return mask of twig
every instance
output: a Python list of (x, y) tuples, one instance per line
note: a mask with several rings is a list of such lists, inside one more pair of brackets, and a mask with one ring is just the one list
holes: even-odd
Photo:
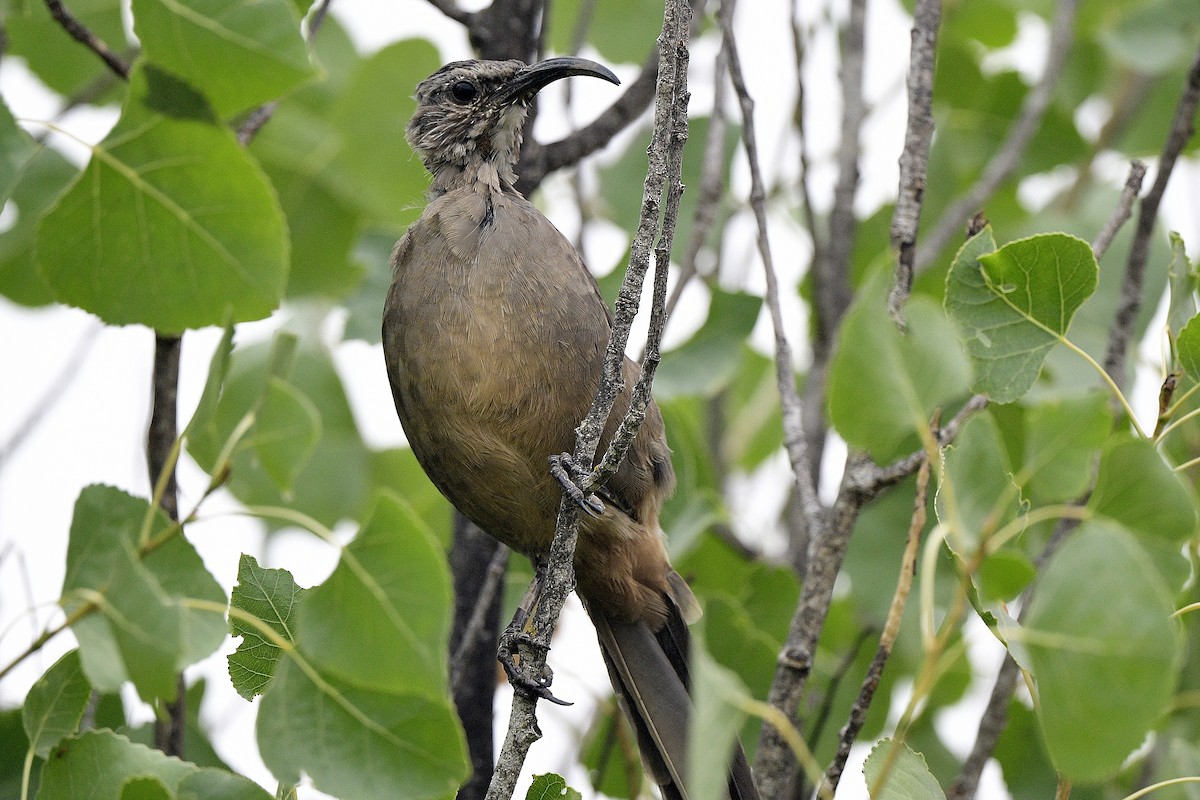
[(428, 0), (429, 3), (449, 18), (464, 25), (469, 27), (475, 17), (474, 13), (466, 11), (458, 7), (457, 3), (453, 0)]
[(88, 327), (75, 346), (66, 363), (36, 402), (31, 407), (25, 418), (14, 429), (8, 441), (0, 446), (0, 472), (4, 469), (7, 463), (35, 430), (48, 413), (65, 395), (69, 385), (78, 375), (79, 368), (97, 340), (97, 336), (102, 326), (97, 322)]
[(924, 237), (915, 259), (915, 268), (919, 271), (928, 267), (943, 249), (958, 235), (967, 219), (985, 204), (1003, 182), (1012, 175), (1040, 126), (1060, 78), (1074, 38), (1074, 29), (1078, 0), (1058, 0), (1051, 29), (1046, 64), (1040, 79), (1024, 98), (1018, 117), (1008, 132), (1001, 149), (992, 157), (975, 183), (946, 209), (931, 230)]
[(820, 238), (808, 183), (810, 171), (807, 147), (808, 141), (806, 130), (805, 89), (803, 70), (806, 52), (804, 33), (801, 28), (799, 18), (799, 7), (801, 0), (793, 0), (791, 15), (792, 32), (795, 68), (797, 79), (797, 99), (793, 117), (796, 127), (799, 146), (799, 167), (798, 186), (805, 223), (812, 241), (812, 259), (814, 263), (821, 258), (823, 246)]
[(498, 593), (499, 587), (504, 577), (510, 552), (506, 546), (499, 544), (496, 549), (486, 571), (483, 583), (473, 605), (471, 614), (463, 631), (459, 642), (451, 657), (451, 690), (457, 690), (462, 680), (463, 675), (460, 667), (471, 655), (485, 630), (485, 621), (489, 610)]
[(851, 646), (843, 656), (841, 661), (824, 688), (822, 703), (813, 719), (811, 728), (806, 736), (806, 742), (810, 750), (817, 751), (827, 721), (832, 711), (841, 683), (853, 666), (863, 645), (869, 639), (877, 633), (870, 625), (860, 630)]
[(1140, 191), (1146, 171), (1146, 166), (1144, 162), (1138, 159), (1133, 159), (1130, 164), (1129, 174), (1117, 204), (1102, 230), (1091, 245), (1094, 255), (1098, 261), (1102, 258), (1120, 229), (1132, 214), (1132, 208)]
[(890, 227), (891, 244), (897, 255), (894, 281), (888, 297), (888, 311), (897, 324), (903, 325), (903, 307), (910, 293), (914, 274), (915, 246), (926, 181), (929, 152), (934, 126), (931, 108), (935, 57), (941, 10), (940, 0), (918, 0), (914, 13), (909, 71), (907, 80), (908, 114), (904, 146), (900, 159), (899, 192)]
[[(832, 349), (835, 333), (852, 297), (849, 276), (849, 264), (857, 226), (854, 202), (859, 181), (860, 133), (866, 110), (863, 95), (863, 70), (865, 43), (865, 0), (851, 0), (849, 18), (841, 51), (842, 101), (841, 137), (837, 156), (838, 174), (829, 221), (827, 244), (813, 265), (813, 312), (816, 318), (814, 349), (814, 359), (826, 362)], [(823, 396), (825, 391), (822, 385), (817, 390)]]
[[(181, 336), (156, 334), (152, 382), (153, 400), (147, 439), (147, 456), (150, 484), (156, 487), (165, 476), (165, 487), (161, 495), (160, 506), (169, 519), (175, 522), (179, 522), (177, 490), (172, 452), (177, 438), (177, 398), (181, 344)], [(186, 688), (182, 671), (177, 677), (175, 699), (164, 704), (164, 715), (158, 716), (155, 722), (155, 746), (167, 755), (183, 757), (186, 726)]]
[(52, 16), (66, 32), (101, 58), (109, 68), (123, 79), (128, 80), (129, 74), (129, 66), (111, 50), (109, 46), (69, 12), (60, 0), (45, 0), (46, 5)]
[[(867, 471), (863, 476), (867, 481), (860, 487), (862, 491), (876, 493), (903, 480), (918, 470), (928, 460), (925, 450), (918, 450), (890, 464)], [(935, 439), (939, 447), (944, 447), (955, 439), (959, 430), (969, 417), (987, 407), (988, 399), (983, 395), (973, 395), (948, 423), (935, 431)]]
[(1200, 52), (1199, 50), (1187, 74), (1186, 82), (1160, 155), (1155, 180), (1150, 190), (1140, 203), (1137, 225), (1129, 255), (1119, 303), (1113, 325), (1110, 330), (1104, 365), (1105, 370), (1119, 386), (1124, 385), (1127, 352), (1137, 314), (1142, 303), (1142, 286), (1150, 240), (1157, 217), (1158, 209), (1178, 156), (1194, 132), (1195, 119), (1200, 98)]
[[(658, 42), (661, 63), (656, 90), (655, 122), (649, 154), (649, 166), (644, 188), (641, 219), (631, 248), (630, 263), (618, 300), (600, 384), (590, 412), (578, 428), (574, 456), (577, 464), (592, 464), (600, 437), (622, 385), (621, 376), (630, 329), (638, 308), (642, 284), (649, 265), (651, 245), (659, 225), (660, 199), (668, 188), (667, 209), (677, 208), (680, 180), (681, 151), (686, 132), (686, 81), (691, 8), (685, 0), (672, 0), (666, 4), (663, 26)], [(521, 645), (521, 667), (526, 675), (541, 675), (551, 635), (564, 602), (575, 583), (572, 559), (578, 532), (580, 507), (563, 495), (553, 541), (543, 575), (543, 584), (533, 623), (537, 646)], [(510, 799), (530, 745), (541, 736), (536, 723), (536, 702), (520, 693), (515, 693), (506, 736), (487, 795), (490, 800)], [(669, 212), (663, 215), (658, 252), (670, 254), (673, 219)], [(656, 268), (665, 272), (668, 262), (664, 256)], [(656, 287), (656, 300), (665, 300)]]
[(668, 319), (673, 312), (686, 286), (697, 273), (696, 260), (712, 230), (724, 191), (726, 170), (725, 153), (725, 143), (728, 124), (725, 108), (726, 78), (728, 67), (727, 55), (723, 45), (716, 58), (713, 80), (714, 99), (702, 159), (699, 190), (690, 238), (676, 273), (676, 281), (667, 300), (666, 307)]
[(851, 750), (861, 730), (898, 634), (906, 602), (912, 586), (921, 534), (926, 522), (927, 492), (930, 474), (930, 464), (927, 458), (919, 467), (912, 514), (896, 589), (875, 654), (846, 724), (841, 730), (835, 757), (825, 773), (822, 786), (818, 788), (817, 796), (832, 796), (840, 780)]

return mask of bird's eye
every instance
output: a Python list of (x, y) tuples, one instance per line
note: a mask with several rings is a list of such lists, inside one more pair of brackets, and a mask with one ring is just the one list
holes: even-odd
[(474, 99), (478, 93), (478, 89), (473, 83), (464, 80), (454, 83), (450, 88), (450, 93), (452, 98), (459, 103), (467, 103)]

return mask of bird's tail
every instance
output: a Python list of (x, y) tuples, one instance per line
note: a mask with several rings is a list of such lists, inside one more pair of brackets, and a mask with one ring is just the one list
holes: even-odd
[[(600, 609), (589, 606), (588, 611), (596, 628), (601, 650), (611, 681), (634, 728), (647, 771), (659, 785), (664, 800), (688, 800), (686, 777), (687, 734), (691, 710), (690, 683), (688, 672), (689, 633), (678, 605), (667, 603), (670, 610), (666, 624), (655, 634), (645, 622), (626, 622), (610, 618)], [(755, 800), (759, 798), (743, 748), (735, 740), (728, 782), (728, 800)]]

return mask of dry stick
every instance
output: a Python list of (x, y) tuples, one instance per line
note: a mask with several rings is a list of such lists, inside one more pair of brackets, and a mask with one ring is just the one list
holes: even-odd
[(668, 319), (673, 312), (686, 286), (697, 273), (696, 261), (700, 251), (712, 230), (725, 188), (725, 143), (728, 126), (728, 121), (725, 108), (726, 78), (728, 67), (727, 55), (723, 46), (718, 53), (713, 76), (714, 97), (702, 161), (697, 201), (690, 238), (680, 264), (676, 272), (676, 282), (667, 301), (666, 308)]
[[(764, 192), (757, 151), (752, 101), (745, 86), (732, 27), (733, 3), (722, 3), (719, 17), (724, 43), (729, 55), (730, 76), (741, 107), (743, 119), (743, 136), (751, 174), (751, 202), (758, 229), (758, 242), (767, 284), (767, 298), (775, 333), (777, 379), (781, 398), (785, 443), (795, 478), (795, 485), (808, 529), (813, 533), (813, 543), (825, 540), (825, 513), (817, 497), (804, 437), (800, 399), (796, 389), (791, 353), (782, 318), (779, 288), (768, 243)], [(794, 717), (804, 682), (811, 667), (811, 649), (808, 639), (812, 626), (796, 621), (814, 619), (818, 631), (828, 608), (827, 598), (821, 598), (826, 580), (831, 591), (834, 578), (841, 561), (835, 558), (832, 576), (826, 573), (826, 564), (818, 565), (810, 558), (810, 569), (787, 643), (781, 654), (768, 702), (789, 718)], [(794, 760), (784, 738), (774, 726), (763, 725), (755, 765), (755, 776), (764, 797), (779, 797), (793, 769)], [(814, 592), (813, 587), (819, 584), (822, 590)], [(824, 580), (813, 578), (819, 572)]]
[[(631, 325), (638, 308), (642, 284), (649, 265), (650, 251), (659, 222), (660, 201), (665, 187), (669, 187), (668, 208), (676, 207), (681, 186), (679, 173), (667, 174), (681, 165), (681, 157), (675, 153), (682, 148), (681, 130), (686, 130), (686, 75), (691, 8), (684, 0), (671, 0), (666, 5), (662, 31), (658, 40), (661, 68), (657, 78), (655, 120), (639, 225), (632, 245), (629, 267), (620, 293), (601, 380), (592, 408), (578, 429), (574, 456), (578, 464), (592, 464), (606, 420), (621, 388), (621, 372)], [(554, 538), (544, 572), (542, 591), (533, 622), (538, 643), (536, 647), (521, 646), (521, 665), (526, 675), (541, 675), (550, 638), (565, 599), (575, 584), (572, 560), (579, 524), (580, 506), (563, 496)], [(487, 795), (490, 800), (510, 799), (529, 748), (541, 735), (536, 722), (536, 700), (515, 692), (506, 738)], [(669, 213), (662, 218), (661, 246), (669, 254), (674, 220)], [(665, 270), (667, 266), (665, 259), (659, 268)]]
[(976, 182), (945, 210), (932, 229), (925, 235), (915, 258), (915, 269), (921, 271), (928, 267), (938, 255), (960, 232), (967, 219), (984, 205), (1004, 181), (1012, 175), (1040, 126), (1062, 73), (1074, 36), (1074, 26), (1078, 0), (1058, 0), (1052, 25), (1045, 68), (1038, 82), (1026, 95), (1017, 119), (1008, 132), (1003, 145), (991, 159)]
[(900, 188), (890, 227), (891, 246), (898, 252), (894, 281), (888, 299), (888, 311), (897, 324), (904, 325), (903, 308), (911, 291), (914, 272), (915, 246), (926, 181), (928, 159), (934, 124), (931, 110), (934, 63), (941, 10), (940, 0), (918, 0), (914, 13), (909, 71), (907, 79), (908, 113), (904, 147), (900, 159)]
[(91, 50), (106, 63), (111, 70), (122, 78), (127, 80), (129, 76), (129, 66), (109, 48), (106, 43), (78, 20), (68, 11), (60, 0), (46, 0), (46, 5), (52, 16), (67, 33)]
[(1159, 160), (1156, 178), (1150, 190), (1140, 203), (1138, 219), (1133, 242), (1131, 246), (1119, 303), (1109, 338), (1104, 364), (1105, 369), (1119, 387), (1125, 385), (1126, 357), (1136, 317), (1142, 301), (1142, 286), (1150, 242), (1162, 197), (1178, 156), (1194, 132), (1195, 119), (1200, 98), (1200, 50), (1191, 66), (1166, 139)]
[(815, 796), (819, 797), (832, 796), (841, 778), (852, 747), (862, 728), (899, 630), (906, 602), (910, 592), (915, 571), (921, 533), (925, 526), (927, 491), (931, 469), (929, 460), (924, 460), (919, 467), (912, 515), (897, 585), (875, 655), (869, 667), (859, 695), (851, 709), (849, 718), (840, 733), (836, 753)]
[(1131, 216), (1133, 205), (1141, 189), (1146, 171), (1146, 164), (1137, 158), (1130, 162), (1130, 168), (1128, 176), (1117, 204), (1102, 230), (1090, 246), (1098, 262), (1108, 249), (1119, 230)]

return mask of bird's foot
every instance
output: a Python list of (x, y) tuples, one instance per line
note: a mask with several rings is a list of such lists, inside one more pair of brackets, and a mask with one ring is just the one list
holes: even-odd
[(573, 704), (556, 697), (549, 689), (553, 679), (553, 670), (546, 664), (536, 678), (527, 677), (521, 668), (516, 646), (521, 643), (544, 652), (549, 648), (523, 629), (524, 622), (518, 624), (518, 618), (524, 615), (519, 610), (517, 615), (501, 635), (497, 652), (497, 657), (515, 691), (519, 692), (532, 699), (543, 699), (562, 706), (568, 706)]
[(569, 453), (561, 453), (549, 457), (551, 473), (560, 484), (568, 497), (592, 517), (600, 517), (604, 512), (605, 508), (603, 502), (594, 494), (584, 494), (579, 484), (591, 475), (590, 471), (581, 467)]

